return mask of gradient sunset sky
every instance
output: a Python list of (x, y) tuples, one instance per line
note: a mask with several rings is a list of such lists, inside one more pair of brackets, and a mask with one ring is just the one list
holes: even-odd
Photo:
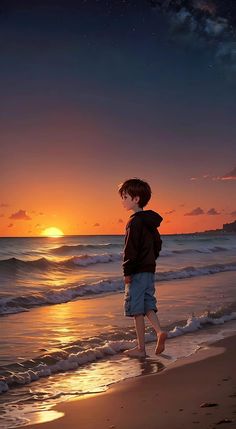
[(0, 236), (38, 236), (47, 227), (58, 227), (66, 234), (123, 234), (126, 222), (132, 213), (124, 211), (118, 193), (118, 185), (128, 178), (138, 177), (149, 182), (153, 191), (152, 199), (146, 208), (158, 211), (164, 218), (159, 231), (164, 234), (199, 231), (221, 228), (223, 223), (236, 220), (236, 124), (236, 13), (235, 2), (227, 1), (227, 8), (218, 1), (115, 1), (28, 1), (1, 1), (0, 12), (0, 90), (1, 98), (0, 121), (1, 135), (0, 158)]

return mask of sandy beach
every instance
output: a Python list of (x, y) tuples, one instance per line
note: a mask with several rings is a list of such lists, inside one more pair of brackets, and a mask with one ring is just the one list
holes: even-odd
[(198, 427), (202, 429), (219, 427), (236, 428), (236, 379), (235, 370), (236, 348), (236, 335), (216, 342), (210, 346), (205, 346), (193, 355), (181, 359), (171, 365), (161, 373), (129, 379), (114, 385), (106, 392), (63, 403), (55, 407), (55, 411), (62, 413), (61, 418), (48, 422), (26, 426), (30, 429), (57, 429), (61, 427), (91, 429), (95, 427), (100, 428), (113, 428), (130, 429), (134, 428), (163, 429), (168, 428), (177, 429)]

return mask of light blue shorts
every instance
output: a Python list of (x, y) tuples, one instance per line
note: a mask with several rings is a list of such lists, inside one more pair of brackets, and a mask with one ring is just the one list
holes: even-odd
[(155, 292), (155, 274), (150, 272), (142, 272), (131, 275), (131, 283), (125, 285), (124, 308), (124, 316), (132, 316), (141, 314), (145, 315), (148, 310), (153, 310), (157, 312)]

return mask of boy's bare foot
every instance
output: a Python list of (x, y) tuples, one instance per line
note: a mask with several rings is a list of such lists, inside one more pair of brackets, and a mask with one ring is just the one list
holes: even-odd
[(124, 354), (129, 356), (132, 357), (146, 357), (146, 353), (145, 350), (141, 350), (137, 345), (135, 348), (129, 349), (124, 351)]
[(156, 346), (155, 353), (156, 355), (160, 354), (164, 351), (165, 347), (165, 342), (167, 338), (167, 333), (165, 332), (161, 332), (158, 337), (157, 348)]

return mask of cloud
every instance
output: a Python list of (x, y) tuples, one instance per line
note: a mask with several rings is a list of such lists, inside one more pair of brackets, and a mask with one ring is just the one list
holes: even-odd
[(228, 29), (228, 23), (226, 19), (222, 18), (219, 17), (218, 19), (214, 20), (210, 18), (206, 19), (205, 24), (205, 32), (210, 35), (214, 36), (218, 36), (226, 30)]
[(123, 219), (119, 218), (118, 221), (118, 223), (123, 223), (124, 222)]
[(234, 212), (233, 210), (230, 214), (230, 215), (235, 216), (236, 216), (236, 209)]
[(204, 210), (203, 212), (202, 208), (198, 207), (194, 209), (190, 212), (188, 213), (183, 214), (186, 216), (192, 216), (204, 214)]
[(4, 214), (0, 214), (0, 217), (4, 217), (5, 215)]
[(227, 72), (228, 68), (233, 74), (236, 73), (236, 40), (234, 41), (228, 41), (220, 44), (218, 49), (216, 53), (216, 59), (220, 66), (221, 65)]
[(2, 203), (1, 202), (0, 207), (4, 208), (5, 207), (9, 207), (9, 204)]
[(167, 214), (171, 214), (177, 211), (174, 209), (171, 210), (164, 213)]
[(219, 212), (218, 212), (214, 209), (216, 208), (212, 208), (208, 210), (207, 213), (209, 215), (218, 215), (221, 213)]
[(213, 179), (218, 180), (236, 180), (236, 167), (234, 168), (230, 171), (231, 172), (225, 174), (221, 176), (216, 177)]
[(235, 77), (236, 69), (236, 1), (206, 0), (180, 0), (176, 1), (172, 0), (168, 1), (152, 0), (151, 5), (157, 7), (168, 16), (170, 24), (170, 28), (174, 36), (186, 43), (198, 48), (197, 49), (212, 46), (215, 58), (215, 63), (219, 65), (226, 73), (230, 77)]
[(14, 226), (11, 222), (8, 226), (8, 228), (10, 228)]
[(26, 211), (24, 210), (20, 210), (17, 212), (12, 214), (9, 218), (9, 219), (20, 220), (31, 220), (30, 216), (28, 216)]
[(97, 227), (101, 225), (98, 223), (96, 223), (92, 226)]
[(207, 12), (211, 15), (215, 15), (216, 11), (216, 8), (215, 4), (211, 1), (201, 0), (194, 0), (193, 3), (193, 4), (195, 8), (204, 11), (202, 12)]
[[(37, 215), (35, 216), (43, 215), (44, 217), (44, 213), (42, 212), (38, 212), (38, 213), (34, 210), (29, 213), (31, 213)], [(53, 216), (55, 216), (54, 214)]]
[(214, 181), (235, 180), (236, 180), (236, 167), (229, 171), (231, 172), (225, 174), (221, 176), (216, 176), (208, 174), (204, 174), (203, 176), (199, 176), (191, 177), (190, 179), (191, 181), (195, 180), (210, 179)]
[(212, 176), (208, 174), (205, 174), (201, 176), (195, 176), (190, 178), (191, 181), (194, 181), (204, 179), (211, 179), (215, 176)]
[(196, 20), (192, 14), (185, 8), (183, 7), (176, 13), (171, 15), (171, 22), (173, 31), (181, 33), (192, 32), (193, 32), (198, 29), (197, 28), (198, 24)]

